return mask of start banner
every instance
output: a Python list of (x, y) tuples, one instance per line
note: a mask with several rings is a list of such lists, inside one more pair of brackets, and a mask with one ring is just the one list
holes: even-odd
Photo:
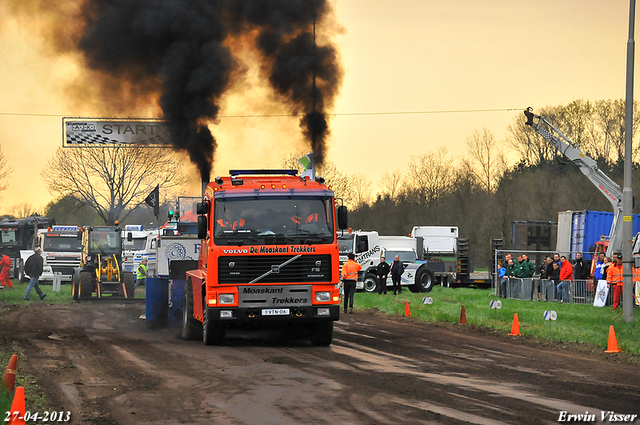
[(65, 118), (63, 120), (63, 147), (109, 147), (120, 146), (171, 147), (171, 141), (169, 127), (166, 121), (159, 119), (142, 119), (102, 118), (98, 119), (88, 118)]

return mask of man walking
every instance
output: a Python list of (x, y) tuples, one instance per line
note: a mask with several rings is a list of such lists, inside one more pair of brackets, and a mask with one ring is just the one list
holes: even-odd
[(347, 313), (347, 306), (349, 306), (349, 313), (353, 313), (354, 296), (356, 288), (356, 283), (358, 276), (358, 272), (361, 270), (362, 266), (355, 261), (355, 254), (349, 252), (348, 257), (348, 261), (343, 264), (341, 274), (344, 286), (344, 312)]
[(25, 300), (29, 300), (31, 290), (35, 288), (35, 289), (41, 300), (43, 300), (47, 296), (41, 290), (38, 282), (39, 278), (43, 271), (43, 259), (41, 256), (41, 249), (38, 247), (36, 247), (33, 254), (28, 258), (24, 265), (24, 272), (30, 276), (30, 281), (25, 293), (24, 298)]
[(402, 289), (401, 284), (401, 275), (403, 274), (405, 267), (403, 263), (399, 260), (399, 256), (396, 255), (390, 269), (392, 277), (394, 295), (401, 294)]
[(386, 283), (390, 268), (389, 264), (384, 260), (386, 260), (384, 256), (381, 256), (380, 261), (376, 268), (376, 273), (378, 280), (378, 293), (387, 295), (387, 283)]
[(140, 286), (146, 286), (147, 270), (147, 262), (148, 262), (147, 258), (143, 258), (140, 264), (137, 269), (136, 280), (136, 282), (134, 286), (134, 289), (136, 289)]

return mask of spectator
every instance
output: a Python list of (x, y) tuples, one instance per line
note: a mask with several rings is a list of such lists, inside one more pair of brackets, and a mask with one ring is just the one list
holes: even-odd
[(13, 289), (13, 286), (10, 277), (11, 261), (10, 257), (5, 254), (0, 254), (2, 257), (0, 261), (0, 269), (1, 267), (0, 275), (0, 290), (7, 286)]
[(541, 281), (549, 279), (553, 271), (552, 263), (553, 263), (551, 256), (546, 256), (540, 268), (540, 281), (535, 282), (534, 292), (537, 292), (537, 300), (540, 301), (541, 299), (541, 290), (544, 283)]
[(532, 278), (535, 273), (535, 265), (529, 260), (528, 255), (524, 254), (522, 255), (523, 261), (523, 270), (526, 278)]
[(402, 287), (401, 284), (401, 275), (403, 274), (405, 267), (403, 263), (399, 260), (399, 256), (396, 255), (390, 269), (392, 277), (394, 295), (399, 294), (401, 294)]
[[(602, 268), (602, 278), (603, 280), (607, 280), (607, 277), (608, 269), (612, 264), (613, 263), (611, 258), (606, 256), (604, 258), (604, 262)], [(615, 258), (616, 255), (617, 254), (613, 254)]]
[(594, 276), (596, 287), (597, 285), (597, 281), (599, 280), (606, 279), (606, 277), (603, 277), (603, 268), (605, 264), (605, 254), (601, 252), (598, 257), (594, 270)]
[(146, 280), (148, 273), (147, 266), (147, 262), (148, 262), (147, 258), (143, 258), (140, 264), (137, 269), (136, 278), (136, 282), (134, 286), (134, 289), (136, 289), (140, 286), (146, 286)]
[(378, 281), (378, 293), (386, 295), (387, 293), (387, 279), (390, 269), (390, 265), (386, 261), (385, 257), (381, 255), (380, 262), (376, 268), (376, 273)]
[(608, 267), (607, 272), (607, 282), (612, 292), (613, 306), (613, 311), (619, 307), (621, 294), (622, 294), (623, 278), (623, 273), (622, 254), (618, 253), (614, 254), (615, 260), (613, 264)]
[(353, 313), (354, 297), (356, 286), (356, 282), (358, 278), (358, 273), (362, 268), (360, 264), (355, 261), (355, 254), (349, 252), (348, 257), (348, 261), (343, 264), (341, 274), (344, 286), (344, 312), (347, 313), (347, 305), (349, 305), (349, 313)]
[(560, 277), (559, 275), (560, 282), (557, 287), (558, 291), (558, 299), (560, 303), (564, 302), (563, 290), (566, 290), (567, 300), (569, 302), (570, 288), (570, 284), (572, 280), (573, 272), (573, 267), (570, 261), (567, 260), (566, 256), (561, 256), (561, 261), (562, 265), (560, 271)]
[(562, 265), (560, 255), (557, 253), (555, 253), (553, 259), (556, 263), (557, 262), (559, 267), (563, 266)]
[(501, 265), (506, 269), (509, 264), (509, 261), (513, 259), (513, 255), (509, 253), (505, 255), (505, 258)]
[(528, 272), (528, 264), (525, 264), (524, 261), (523, 257), (521, 254), (517, 256), (517, 262), (515, 263), (514, 276), (518, 278), (524, 278)]
[(507, 285), (509, 278), (514, 277), (514, 275), (516, 267), (512, 258), (510, 258), (505, 268), (505, 274), (503, 278), (501, 280), (501, 296), (504, 298), (508, 297), (507, 296)]
[(589, 268), (586, 261), (582, 257), (582, 253), (578, 252), (574, 255), (576, 255), (576, 259), (574, 263), (574, 279), (584, 280), (589, 277)]
[(38, 282), (39, 278), (43, 271), (43, 259), (41, 255), (41, 249), (38, 247), (36, 247), (33, 254), (27, 259), (24, 265), (24, 272), (30, 276), (30, 281), (25, 293), (24, 298), (25, 300), (29, 300), (31, 290), (35, 288), (35, 289), (41, 300), (43, 300), (47, 296), (41, 290)]

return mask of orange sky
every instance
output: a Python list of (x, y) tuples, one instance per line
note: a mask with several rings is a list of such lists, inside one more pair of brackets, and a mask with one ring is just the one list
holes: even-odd
[[(340, 51), (345, 74), (330, 126), (328, 159), (346, 173), (363, 173), (375, 186), (384, 172), (404, 169), (411, 154), (423, 153), (445, 145), (453, 157), (465, 154), (467, 136), (486, 126), (498, 139), (504, 139), (507, 126), (526, 107), (565, 104), (579, 98), (591, 100), (624, 98), (629, 2), (620, 0), (553, 0), (529, 2), (509, 0), (333, 0), (337, 17), (345, 32), (333, 38)], [(40, 209), (52, 199), (39, 174), (62, 141), (62, 116), (96, 116), (96, 98), (81, 105), (70, 101), (65, 90), (76, 80), (78, 71), (74, 57), (53, 55), (45, 42), (34, 17), (13, 17), (0, 2), (0, 82), (0, 146), (13, 170), (8, 189), (0, 194), (4, 199), (1, 210), (19, 203), (29, 203)], [(282, 157), (306, 149), (295, 118), (223, 118), (211, 128), (219, 143), (213, 175), (223, 175), (233, 168), (280, 168)], [(279, 107), (255, 80), (253, 86), (232, 91), (223, 98), (221, 116), (268, 113)], [(459, 111), (501, 109), (497, 112), (463, 112)], [(418, 114), (397, 115), (392, 112), (429, 112)], [(197, 172), (189, 165), (188, 171), (196, 180)], [(197, 195), (198, 185), (193, 185), (193, 192), (184, 195)]]

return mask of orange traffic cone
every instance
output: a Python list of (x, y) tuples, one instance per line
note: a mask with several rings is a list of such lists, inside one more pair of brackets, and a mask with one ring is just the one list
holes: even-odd
[(460, 316), (460, 320), (459, 323), (462, 324), (466, 324), (467, 322), (466, 317), (465, 306), (463, 305), (462, 304)]
[(15, 383), (15, 378), (17, 366), (17, 355), (12, 355), (10, 360), (8, 366), (3, 375), (2, 382), (2, 387), (6, 388), (10, 393), (14, 393)]
[(409, 305), (407, 300), (405, 300), (405, 316), (411, 316), (412, 314), (410, 310)]
[(514, 313), (514, 317), (512, 327), (511, 333), (507, 334), (510, 335), (514, 335), (512, 336), (521, 335), (520, 333), (519, 322), (517, 313)]
[(609, 330), (608, 345), (608, 349), (604, 352), (607, 353), (616, 353), (620, 352), (617, 341), (613, 325), (611, 325)]
[(17, 387), (10, 411), (9, 420), (8, 425), (26, 425), (26, 422), (24, 418), (25, 414), (25, 400), (24, 387)]

